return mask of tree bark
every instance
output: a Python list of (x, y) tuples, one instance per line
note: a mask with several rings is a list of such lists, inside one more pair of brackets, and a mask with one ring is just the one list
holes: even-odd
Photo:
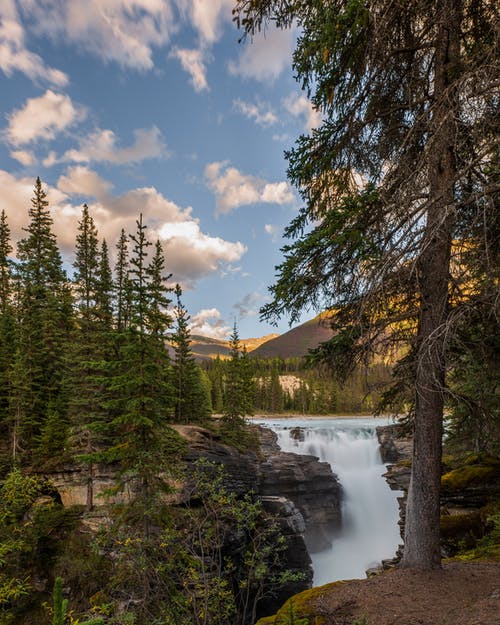
[(462, 6), (461, 0), (442, 0), (438, 4), (439, 12), (435, 51), (434, 104), (429, 152), (429, 206), (422, 250), (417, 263), (420, 298), (420, 309), (417, 338), (416, 393), (413, 460), (406, 515), (404, 552), (401, 566), (405, 568), (431, 569), (440, 567), (440, 490), (445, 370), (445, 329), (448, 305), (448, 292), (452, 236), (455, 219), (454, 185), (456, 173), (454, 153), (454, 115), (457, 99), (453, 84), (460, 57), (460, 33)]

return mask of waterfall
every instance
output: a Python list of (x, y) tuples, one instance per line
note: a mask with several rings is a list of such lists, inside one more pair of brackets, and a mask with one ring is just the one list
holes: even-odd
[[(382, 475), (386, 471), (381, 459), (375, 427), (383, 424), (380, 419), (350, 419), (284, 419), (262, 422), (278, 434), (278, 443), (283, 451), (313, 455), (329, 463), (343, 487), (342, 523), (340, 528), (331, 528), (325, 544), (325, 535), (318, 533), (318, 528), (310, 528), (304, 537), (312, 559), (315, 586), (338, 580), (364, 577), (367, 569), (380, 563), (382, 559), (393, 557), (400, 541), (398, 521), (399, 517), (397, 497), (400, 493), (391, 490)], [(300, 427), (300, 437), (297, 439), (297, 431), (290, 433), (295, 427)]]

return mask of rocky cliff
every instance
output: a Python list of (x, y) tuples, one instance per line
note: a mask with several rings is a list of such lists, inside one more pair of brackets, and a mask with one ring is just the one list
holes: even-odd
[[(186, 467), (194, 467), (200, 459), (210, 462), (223, 467), (224, 485), (229, 491), (242, 495), (253, 492), (261, 501), (264, 509), (275, 517), (285, 541), (283, 553), (283, 568), (295, 575), (291, 581), (260, 603), (260, 615), (271, 613), (291, 595), (310, 587), (312, 583), (312, 571), (311, 562), (304, 540), (305, 528), (329, 526), (340, 522), (341, 488), (329, 465), (312, 456), (303, 456), (280, 451), (275, 433), (265, 428), (257, 428), (261, 446), (259, 451), (240, 451), (223, 443), (215, 431), (193, 425), (179, 425), (173, 427), (187, 442), (187, 451), (184, 458)], [(50, 476), (64, 506), (86, 506), (88, 473), (84, 467), (69, 464)], [(93, 485), (96, 510), (90, 515), (93, 519), (98, 511), (109, 499), (98, 496), (113, 485), (117, 469), (111, 465), (101, 465), (93, 468)], [(173, 505), (192, 505), (192, 485), (188, 477), (177, 484), (173, 495), (169, 495), (169, 502)], [(117, 496), (121, 501), (128, 501), (131, 493), (126, 491)], [(131, 492), (134, 486), (130, 484)]]

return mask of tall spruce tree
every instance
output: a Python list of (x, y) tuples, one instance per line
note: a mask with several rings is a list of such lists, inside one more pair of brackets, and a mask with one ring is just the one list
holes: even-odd
[(174, 331), (169, 340), (173, 344), (175, 356), (173, 362), (173, 384), (175, 391), (175, 421), (181, 423), (204, 423), (210, 415), (210, 406), (209, 391), (203, 381), (201, 369), (196, 362), (191, 349), (191, 335), (189, 327), (189, 315), (181, 300), (182, 291), (180, 285), (175, 286), (176, 306), (174, 314), (175, 320)]
[(112, 327), (111, 293), (112, 285), (106, 243), (102, 244), (100, 256), (99, 251), (98, 233), (88, 207), (84, 205), (76, 239), (75, 254), (74, 290), (77, 297), (77, 317), (68, 354), (68, 373), (69, 405), (68, 409), (72, 428), (72, 450), (87, 467), (87, 492), (86, 505), (88, 510), (94, 506), (94, 465), (106, 440), (106, 432), (109, 421), (109, 412), (106, 406), (107, 397), (106, 384), (107, 365), (112, 354), (112, 339), (110, 335)]
[(241, 345), (236, 323), (235, 321), (229, 343), (231, 351), (229, 359), (226, 364), (225, 371), (224, 401), (222, 421), (222, 429), (232, 438), (237, 438), (243, 427), (244, 423), (244, 418), (247, 413), (246, 389), (244, 385), (244, 377), (242, 376), (241, 359)]
[[(130, 236), (133, 246), (130, 262), (129, 280), (131, 297), (130, 321), (127, 328), (122, 331), (122, 339), (119, 346), (118, 362), (110, 381), (109, 390), (112, 398), (107, 405), (116, 412), (110, 428), (115, 439), (106, 453), (106, 458), (120, 461), (121, 486), (125, 487), (130, 482), (136, 486), (136, 504), (140, 506), (143, 519), (143, 530), (145, 537), (149, 537), (153, 506), (162, 484), (160, 472), (169, 462), (165, 446), (170, 434), (167, 424), (171, 417), (172, 407), (172, 392), (170, 384), (170, 363), (165, 344), (158, 338), (164, 336), (168, 327), (169, 317), (165, 316), (159, 317), (152, 308), (151, 289), (151, 273), (147, 265), (148, 248), (151, 244), (147, 239), (141, 213), (135, 234)], [(156, 297), (166, 298), (166, 286), (162, 292), (157, 292)]]
[(117, 252), (117, 256), (115, 268), (116, 307), (116, 326), (119, 333), (127, 327), (130, 315), (129, 257), (129, 240), (124, 230), (122, 228), (118, 242), (116, 246)]
[(26, 230), (27, 236), (18, 243), (18, 265), (21, 287), (19, 306), (19, 342), (14, 369), (16, 373), (12, 380), (13, 390), (13, 406), (19, 425), (17, 443), (26, 460), (34, 459), (43, 460), (49, 457), (49, 451), (40, 447), (43, 431), (50, 412), (52, 428), (56, 420), (61, 430), (66, 430), (66, 400), (63, 384), (66, 345), (72, 321), (72, 296), (52, 228), (53, 222), (40, 178), (37, 178), (29, 212), (30, 223)]
[[(11, 381), (11, 370), (17, 343), (15, 313), (13, 307), (13, 282), (11, 253), (13, 249), (10, 240), (10, 232), (5, 211), (1, 211), (0, 220), (0, 435), (7, 440), (11, 427), (9, 410)], [(7, 457), (4, 462), (8, 462)], [(1, 459), (2, 464), (5, 459)]]
[[(236, 20), (251, 34), (271, 19), (283, 28), (297, 21), (302, 29), (294, 55), (294, 71), (323, 117), (322, 125), (308, 136), (303, 136), (288, 154), (290, 178), (302, 195), (304, 207), (285, 233), (296, 241), (284, 248), (285, 259), (272, 292), (275, 298), (262, 312), (268, 318), (290, 313), (294, 320), (301, 309), (312, 304), (328, 311), (339, 334), (315, 354), (346, 373), (355, 361), (368, 357), (374, 349), (385, 348), (389, 336), (409, 341), (412, 347), (407, 371), (414, 381), (414, 450), (406, 516), (403, 567), (432, 568), (440, 566), (439, 521), (440, 463), (448, 340), (455, 332), (454, 302), (449, 296), (454, 283), (451, 257), (467, 247), (471, 232), (479, 225), (486, 245), (475, 247), (478, 255), (487, 248), (496, 209), (494, 199), (499, 187), (494, 181), (492, 165), (497, 157), (498, 115), (497, 107), (498, 51), (497, 9), (494, 0), (440, 0), (397, 2), (390, 0), (334, 0), (327, 2), (280, 0), (236, 0)], [(485, 257), (492, 271), (491, 257)]]

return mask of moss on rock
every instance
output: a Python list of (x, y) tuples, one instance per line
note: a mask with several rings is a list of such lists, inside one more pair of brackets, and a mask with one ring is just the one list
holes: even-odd
[[(295, 623), (302, 625), (302, 619), (309, 619), (312, 625), (327, 625), (327, 620), (323, 617), (315, 614), (315, 603), (324, 595), (331, 596), (332, 592), (335, 588), (349, 583), (349, 580), (342, 580), (309, 589), (289, 598), (278, 611), (275, 615), (261, 618), (255, 625), (292, 625)], [(293, 620), (291, 621), (290, 614), (293, 613)]]
[(500, 475), (500, 464), (496, 462), (488, 465), (482, 464), (473, 464), (464, 466), (451, 471), (443, 475), (441, 479), (441, 485), (444, 490), (458, 490), (490, 483), (494, 482)]

